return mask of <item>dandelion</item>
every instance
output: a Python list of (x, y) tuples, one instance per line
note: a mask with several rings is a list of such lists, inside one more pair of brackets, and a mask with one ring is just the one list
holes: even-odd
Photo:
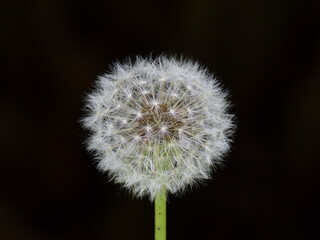
[(150, 200), (155, 200), (156, 208), (156, 228), (163, 236), (157, 239), (165, 239), (165, 233), (159, 229), (164, 227), (165, 218), (157, 218), (157, 214), (165, 212), (165, 203), (166, 193), (177, 193), (182, 192), (188, 187), (202, 180), (210, 178), (211, 171), (222, 163), (222, 157), (228, 152), (234, 127), (233, 120), (233, 115), (228, 113), (229, 104), (227, 100), (227, 95), (220, 87), (216, 79), (197, 63), (189, 60), (179, 60), (162, 56), (155, 59), (138, 57), (133, 61), (129, 61), (124, 64), (115, 64), (111, 72), (103, 75), (98, 78), (96, 89), (88, 95), (86, 104), (87, 116), (83, 118), (83, 125), (90, 130), (91, 136), (88, 142), (88, 149), (94, 153), (98, 162), (98, 168), (109, 173), (114, 181), (121, 184), (130, 190), (137, 196), (149, 196)]

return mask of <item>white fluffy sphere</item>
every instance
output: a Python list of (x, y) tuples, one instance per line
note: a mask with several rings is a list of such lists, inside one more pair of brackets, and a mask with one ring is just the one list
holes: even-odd
[(176, 193), (201, 180), (210, 178), (210, 173), (213, 168), (221, 163), (223, 155), (229, 150), (234, 125), (232, 119), (234, 115), (227, 113), (229, 104), (226, 99), (226, 95), (219, 86), (216, 79), (197, 63), (189, 60), (179, 60), (162, 56), (155, 59), (138, 57), (133, 61), (129, 61), (124, 64), (115, 64), (111, 73), (105, 74), (98, 78), (96, 89), (86, 99), (87, 116), (82, 119), (85, 127), (90, 130), (90, 138), (88, 142), (88, 149), (94, 152), (100, 169), (109, 173), (112, 179), (130, 189), (138, 196), (148, 195), (152, 201), (157, 194), (164, 187), (171, 193)]

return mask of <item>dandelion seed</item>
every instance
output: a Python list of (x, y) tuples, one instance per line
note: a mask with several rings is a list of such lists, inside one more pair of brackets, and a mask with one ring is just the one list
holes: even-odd
[(161, 129), (162, 132), (166, 132), (167, 128), (166, 126), (163, 126)]
[(133, 137), (136, 139), (134, 140), (140, 140), (140, 136), (135, 135), (137, 136)]

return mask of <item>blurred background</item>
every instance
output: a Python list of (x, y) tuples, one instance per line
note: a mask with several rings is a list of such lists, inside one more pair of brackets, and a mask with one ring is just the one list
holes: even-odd
[(237, 116), (238, 126), (231, 152), (227, 158), (225, 169), (219, 169), (205, 185), (193, 189), (181, 197), (170, 196), (168, 207), (168, 239), (320, 239), (319, 177), (320, 65), (320, 1), (300, 1), (296, 0), (264, 1), (245, 0), (241, 1), (208, 0), (178, 1), (114, 1), (100, 0), (86, 1), (80, 0), (58, 1), (49, 0), (17, 1), (2, 0), (0, 4), (1, 98), (0, 105), (1, 159), (0, 176), (0, 239), (8, 240), (103, 239), (119, 240), (126, 239), (153, 239), (153, 205), (146, 199), (133, 199), (127, 191), (108, 181), (107, 176), (97, 171), (90, 155), (86, 152), (83, 142), (87, 134), (80, 126), (79, 119), (82, 115), (83, 98), (92, 88), (95, 77), (108, 69), (111, 62), (139, 54), (147, 57), (152, 52), (154, 56), (163, 53), (183, 55), (197, 59), (219, 78), (231, 93), (232, 111)]

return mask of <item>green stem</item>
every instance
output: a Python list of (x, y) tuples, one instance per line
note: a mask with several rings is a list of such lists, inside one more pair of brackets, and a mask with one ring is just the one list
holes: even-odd
[(163, 187), (161, 192), (157, 194), (156, 198), (155, 199), (155, 240), (166, 240), (166, 189), (167, 188)]

